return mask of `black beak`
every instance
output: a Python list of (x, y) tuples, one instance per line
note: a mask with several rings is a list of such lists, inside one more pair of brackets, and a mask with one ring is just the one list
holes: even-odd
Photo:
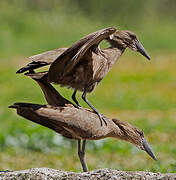
[(149, 60), (152, 59), (150, 57), (140, 42), (141, 41), (137, 41), (136, 45), (137, 49), (138, 53), (139, 52)]
[(146, 139), (144, 137), (143, 142), (143, 146), (145, 151), (155, 160), (157, 160), (156, 157), (152, 151), (152, 150)]

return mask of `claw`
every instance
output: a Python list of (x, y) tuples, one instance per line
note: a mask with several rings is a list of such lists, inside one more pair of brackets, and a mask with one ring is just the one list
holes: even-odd
[(107, 127), (107, 123), (102, 114), (98, 113), (96, 114), (98, 115), (100, 120), (101, 126), (103, 125), (103, 121)]
[(94, 111), (98, 116), (100, 120), (101, 126), (103, 125), (103, 120), (104, 122), (107, 127), (107, 123), (104, 118), (103, 115), (100, 114), (95, 108), (86, 98), (86, 91), (84, 91), (82, 95), (82, 99), (93, 109), (91, 110), (95, 110)]

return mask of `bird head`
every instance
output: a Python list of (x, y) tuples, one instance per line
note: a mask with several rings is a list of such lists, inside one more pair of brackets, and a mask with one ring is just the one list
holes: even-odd
[(140, 42), (137, 37), (133, 32), (125, 30), (121, 30), (117, 31), (108, 37), (110, 38), (108, 39), (111, 44), (113, 43), (113, 45), (119, 47), (123, 48), (127, 48), (127, 47), (134, 51), (139, 52), (149, 60), (150, 60), (150, 57)]
[(133, 126), (130, 124), (117, 119), (113, 119), (113, 121), (118, 127), (118, 131), (115, 133), (115, 137), (129, 142), (136, 146), (138, 148), (145, 151), (155, 160), (157, 159), (152, 151), (152, 150), (145, 137), (144, 138), (144, 133), (139, 129), (137, 127)]

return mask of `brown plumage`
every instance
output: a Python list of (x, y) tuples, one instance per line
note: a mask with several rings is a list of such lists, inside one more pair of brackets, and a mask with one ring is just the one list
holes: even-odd
[[(36, 123), (40, 124), (49, 128), (55, 131), (65, 137), (78, 140), (78, 154), (84, 171), (88, 171), (88, 169), (84, 157), (86, 140), (96, 140), (111, 137), (119, 139), (124, 140), (133, 144), (138, 148), (147, 152), (152, 158), (156, 160), (156, 158), (151, 149), (144, 136), (143, 132), (134, 126), (126, 122), (116, 119), (112, 119), (105, 117), (106, 123), (107, 121), (107, 126), (100, 126), (99, 119), (95, 113), (87, 109), (83, 108), (77, 108), (70, 102), (61, 96), (50, 84), (46, 82), (46, 73), (39, 73), (35, 74), (27, 74), (32, 78), (39, 84), (42, 90), (49, 105), (44, 105), (25, 103), (16, 103), (9, 107), (17, 109), (17, 114)], [(81, 146), (81, 141), (83, 142)]]
[[(38, 55), (31, 57), (33, 62), (24, 67), (17, 71), (17, 73), (21, 73), (26, 71), (33, 72), (33, 70), (39, 67), (46, 65), (51, 64), (48, 74), (48, 81), (52, 82), (75, 89), (72, 98), (77, 105), (80, 106), (76, 98), (76, 94), (77, 90), (83, 91), (82, 98), (98, 115), (100, 119), (105, 121), (103, 117), (86, 98), (87, 92), (92, 92), (94, 89), (110, 70), (114, 64), (123, 53), (127, 47), (134, 51), (138, 51), (148, 59), (151, 59), (134, 33), (130, 31), (120, 31), (116, 29), (111, 27), (93, 33), (85, 37), (78, 41), (69, 48), (67, 49), (58, 49), (51, 51)], [(106, 40), (110, 44), (110, 48), (100, 49), (99, 45), (102, 40)]]

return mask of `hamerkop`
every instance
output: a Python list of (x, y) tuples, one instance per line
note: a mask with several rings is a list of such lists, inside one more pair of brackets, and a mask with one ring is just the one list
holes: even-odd
[[(102, 125), (102, 119), (106, 123), (103, 117), (87, 99), (85, 94), (92, 92), (93, 90), (105, 76), (110, 70), (114, 64), (123, 53), (127, 47), (134, 51), (140, 52), (144, 56), (148, 59), (150, 59), (150, 57), (147, 53), (135, 34), (133, 32), (124, 30), (118, 30), (115, 28), (111, 27), (109, 28), (103, 29), (93, 33), (81, 39), (74, 44), (69, 48), (62, 48), (46, 52), (31, 57), (29, 58), (33, 61), (24, 67), (17, 71), (17, 73), (22, 73), (28, 70), (30, 73), (34, 72), (34, 69), (47, 65), (51, 64), (48, 75), (48, 81), (56, 83), (62, 86), (70, 87), (74, 89), (74, 92), (72, 96), (73, 101), (79, 106), (80, 106), (76, 98), (76, 94), (77, 90), (82, 91), (82, 99), (93, 109), (100, 119)], [(109, 48), (100, 49), (99, 45), (102, 40), (106, 40), (110, 44)]]
[(85, 150), (86, 140), (97, 140), (109, 137), (120, 139), (131, 143), (140, 149), (145, 151), (155, 160), (157, 160), (151, 149), (144, 136), (144, 134), (141, 130), (130, 124), (117, 119), (112, 119), (104, 117), (107, 123), (107, 126), (102, 126), (100, 125), (98, 116), (93, 112), (87, 109), (81, 107), (77, 108), (70, 102), (61, 96), (54, 88), (51, 84), (47, 83), (46, 78), (46, 73), (38, 73), (34, 74), (29, 74), (30, 77), (37, 81), (41, 88), (49, 105), (45, 105), (25, 103), (14, 103), (14, 105), (8, 107), (17, 109), (17, 114), (21, 116), (34, 122), (47, 127), (55, 131), (65, 137), (78, 140), (78, 153), (80, 161), (82, 165), (83, 171), (88, 171), (85, 159)]

